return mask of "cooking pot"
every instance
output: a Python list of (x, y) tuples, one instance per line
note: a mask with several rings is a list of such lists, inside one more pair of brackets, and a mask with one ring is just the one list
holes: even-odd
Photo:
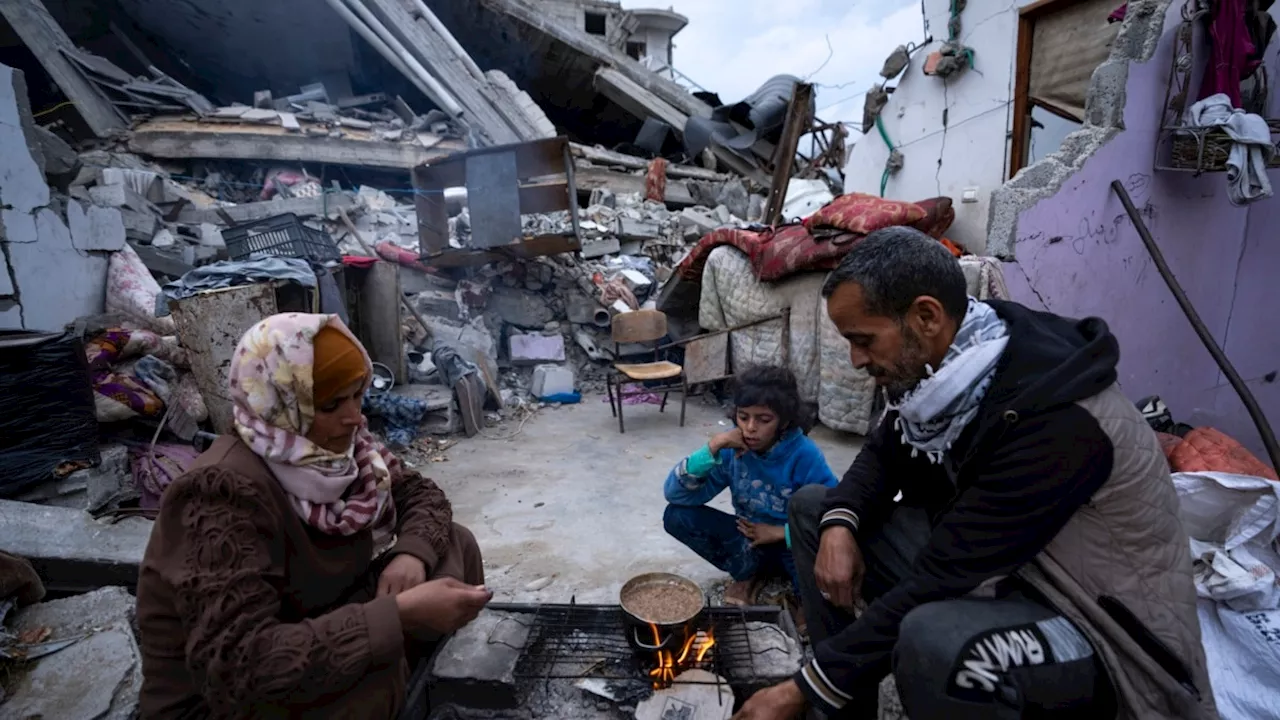
[[(696, 622), (706, 609), (706, 598), (699, 586), (691, 580), (671, 573), (648, 573), (631, 578), (620, 590), (620, 602), (626, 622), (629, 642), (635, 650), (651, 652), (662, 650), (678, 649), (694, 634)], [(643, 590), (651, 593), (656, 586), (663, 592), (688, 599), (689, 608), (697, 608), (685, 617), (663, 622), (656, 622), (636, 612), (633, 606), (634, 598)], [(654, 635), (654, 628), (657, 628), (657, 636), (651, 643), (647, 640)]]

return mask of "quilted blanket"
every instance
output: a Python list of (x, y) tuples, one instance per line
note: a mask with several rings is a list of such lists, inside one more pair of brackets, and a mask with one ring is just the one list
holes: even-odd
[[(730, 245), (712, 249), (704, 263), (698, 322), (705, 330), (719, 330), (767, 318), (787, 311), (791, 325), (788, 339), (788, 365), (797, 376), (802, 401), (818, 404), (818, 420), (832, 429), (866, 435), (872, 425), (876, 394), (873, 379), (850, 364), (847, 344), (828, 317), (820, 291), (826, 272), (799, 273), (779, 282), (761, 282), (746, 255)], [(755, 364), (780, 364), (782, 360), (782, 323), (765, 324), (733, 333), (730, 350), (735, 369)], [(999, 261), (993, 258), (968, 256), (959, 259), (971, 294), (980, 299), (1009, 297)]]

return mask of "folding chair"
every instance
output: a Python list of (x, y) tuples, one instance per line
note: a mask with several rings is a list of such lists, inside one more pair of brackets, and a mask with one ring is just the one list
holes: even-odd
[[(663, 393), (659, 411), (663, 413), (670, 391), (681, 392), (680, 426), (684, 426), (688, 389), (683, 367), (675, 363), (660, 360), (658, 341), (667, 334), (667, 316), (658, 310), (638, 310), (614, 315), (612, 323), (612, 337), (615, 347), (615, 357), (619, 357), (621, 344), (642, 343), (654, 343), (654, 361), (644, 363), (616, 363), (606, 378), (608, 396), (613, 414), (618, 419), (620, 433), (625, 433), (623, 410), (624, 398), (653, 393)], [(625, 392), (624, 386), (655, 381), (668, 381), (656, 387), (648, 386), (637, 391)]]

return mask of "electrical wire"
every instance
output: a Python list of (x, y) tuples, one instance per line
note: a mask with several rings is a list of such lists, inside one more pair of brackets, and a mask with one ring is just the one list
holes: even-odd
[(50, 114), (65, 107), (74, 106), (74, 102), (70, 101), (64, 101), (52, 107), (34, 114), (32, 117), (37, 118)]
[[(876, 128), (889, 150), (891, 155), (896, 150), (885, 129), (880, 115), (877, 115), (875, 121)], [(884, 198), (888, 180), (890, 175), (890, 170), (887, 163), (882, 175), (880, 186), (880, 197)]]

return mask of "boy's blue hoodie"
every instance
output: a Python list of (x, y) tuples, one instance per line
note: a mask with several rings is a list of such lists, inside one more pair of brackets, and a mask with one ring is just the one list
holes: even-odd
[(784, 525), (787, 521), (787, 506), (791, 495), (799, 488), (813, 483), (833, 488), (838, 482), (817, 445), (797, 428), (792, 428), (762, 455), (749, 450), (739, 457), (737, 450), (725, 448), (713, 456), (707, 444), (674, 467), (665, 483), (664, 493), (667, 501), (673, 505), (696, 506), (706, 504), (727, 487), (731, 490), (735, 514), (750, 521), (774, 525)]

